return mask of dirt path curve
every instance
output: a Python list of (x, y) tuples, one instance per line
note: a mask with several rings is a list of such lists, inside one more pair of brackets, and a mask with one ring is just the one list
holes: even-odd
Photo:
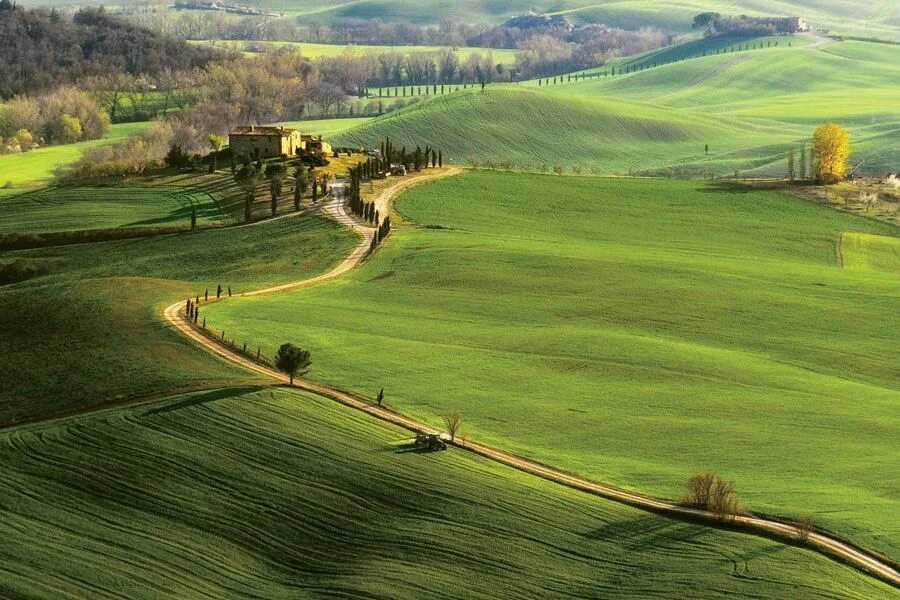
[[(680, 506), (674, 503), (604, 485), (474, 441), (461, 438), (451, 442), (456, 447), (470, 451), (486, 458), (557, 483), (608, 499), (666, 516), (722, 526), (722, 520), (708, 511)], [(248, 296), (271, 294), (316, 285), (345, 273), (360, 263), (368, 251), (373, 229), (346, 213), (342, 199), (342, 193), (335, 193), (333, 199), (322, 207), (324, 213), (362, 233), (363, 239), (347, 258), (329, 272), (313, 278), (242, 294)], [(900, 573), (885, 561), (824, 534), (810, 533), (807, 544), (814, 549), (873, 575), (900, 588)], [(349, 392), (304, 380), (295, 380), (294, 387), (326, 397), (385, 421), (415, 432), (440, 433), (427, 425), (397, 413), (387, 408), (374, 405), (372, 401)], [(175, 329), (214, 354), (248, 369), (287, 384), (289, 379), (285, 374), (257, 363), (204, 335), (182, 318), (181, 313), (184, 303), (178, 302), (165, 309), (165, 318)], [(801, 533), (795, 526), (753, 516), (737, 516), (730, 525), (747, 532), (785, 539), (797, 539)], [(428, 172), (401, 180), (384, 191), (375, 202), (386, 208), (401, 191), (420, 183), (461, 173), (463, 169), (452, 167), (439, 172)], [(342, 185), (339, 181), (335, 186), (339, 192)]]

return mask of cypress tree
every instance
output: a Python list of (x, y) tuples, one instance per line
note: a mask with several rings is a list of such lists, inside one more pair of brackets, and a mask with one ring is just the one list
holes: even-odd
[(439, 167), (442, 167), (443, 166), (442, 159), (442, 152), (440, 149), (438, 152), (438, 163)]
[(806, 180), (807, 170), (806, 151), (805, 144), (801, 144), (799, 155), (799, 180)]
[(795, 156), (794, 147), (790, 147), (788, 155), (788, 181), (794, 181), (795, 177)]
[(314, 176), (312, 184), (312, 203), (316, 205), (318, 198), (318, 185), (316, 180)]
[(209, 293), (208, 287), (205, 291), (204, 300), (207, 301), (208, 301), (208, 297)]
[(216, 297), (218, 300), (221, 296), (222, 290), (222, 288), (221, 284), (217, 284)]

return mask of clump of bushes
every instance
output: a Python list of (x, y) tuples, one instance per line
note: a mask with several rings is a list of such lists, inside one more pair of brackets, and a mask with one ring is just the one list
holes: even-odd
[(0, 285), (4, 285), (16, 283), (29, 279), (37, 275), (38, 271), (31, 262), (20, 258), (18, 258), (10, 262), (0, 263)]
[(688, 506), (707, 510), (722, 518), (734, 517), (745, 512), (744, 508), (736, 492), (734, 482), (726, 480), (714, 472), (708, 471), (691, 476), (688, 481), (686, 494), (682, 504)]
[(73, 143), (86, 140), (102, 138), (108, 132), (110, 120), (105, 111), (86, 93), (71, 87), (64, 87), (51, 93), (38, 97), (17, 96), (0, 106), (0, 153), (25, 152), (33, 148), (45, 145)]

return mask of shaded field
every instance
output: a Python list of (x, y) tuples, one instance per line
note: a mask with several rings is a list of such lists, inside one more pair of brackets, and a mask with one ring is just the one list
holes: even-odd
[(510, 588), (528, 597), (705, 597), (889, 598), (889, 587), (808, 551), (757, 538), (672, 521), (569, 490), (456, 450), (429, 454), (411, 450), (409, 433), (311, 395), (291, 391), (247, 388), (209, 392), (0, 434), (0, 455), (6, 468), (0, 488), (0, 501), (6, 508), (0, 527), (5, 542), (0, 549), (3, 595), (38, 597), (322, 597), (508, 597)]
[(190, 225), (191, 204), (197, 206), (197, 223), (201, 224), (221, 222), (225, 217), (211, 196), (187, 189), (107, 188), (66, 188), (45, 188), (0, 198), (0, 234), (13, 233), (30, 233), (93, 229), (170, 225)]
[(204, 294), (207, 288), (214, 297), (217, 283), (236, 292), (320, 274), (342, 259), (356, 243), (357, 235), (322, 217), (296, 217), (251, 227), (224, 229), (138, 239), (0, 253), (0, 264), (21, 258), (38, 276), (20, 283), (0, 287), (0, 353), (5, 363), (0, 375), (0, 426), (165, 391), (258, 381), (256, 376), (234, 368), (204, 352), (168, 328), (161, 315), (163, 307), (180, 298)]
[(437, 426), (446, 411), (461, 410), (469, 435), (528, 457), (627, 488), (677, 500), (689, 474), (711, 467), (734, 479), (752, 511), (789, 517), (810, 513), (826, 528), (893, 556), (898, 544), (892, 526), (900, 517), (896, 473), (900, 371), (891, 351), (897, 345), (899, 284), (894, 274), (872, 271), (862, 276), (838, 265), (836, 246), (840, 233), (848, 230), (895, 236), (896, 228), (777, 193), (736, 186), (670, 181), (547, 177), (477, 172), (410, 191), (399, 200), (398, 209), (412, 222), (430, 227), (400, 229), (374, 258), (343, 280), (279, 296), (236, 300), (209, 308), (211, 326), (264, 341), (264, 353), (289, 340), (312, 349), (315, 380), (370, 396), (383, 387), (390, 403), (411, 416)]

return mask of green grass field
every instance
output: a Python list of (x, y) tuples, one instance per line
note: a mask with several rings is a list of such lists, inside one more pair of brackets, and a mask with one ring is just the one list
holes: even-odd
[(17, 233), (21, 234), (59, 231), (129, 227), (176, 225), (188, 226), (190, 222), (190, 205), (197, 204), (197, 223), (202, 224), (223, 222), (225, 216), (210, 196), (185, 189), (109, 188), (64, 188), (44, 188), (0, 198), (0, 234)]
[(311, 378), (372, 396), (383, 386), (390, 406), (439, 426), (445, 411), (460, 410), (472, 437), (600, 480), (669, 498), (679, 498), (684, 480), (693, 473), (710, 467), (734, 479), (752, 511), (791, 517), (811, 512), (823, 526), (896, 558), (899, 549), (893, 525), (900, 517), (896, 475), (900, 371), (896, 359), (900, 281), (888, 270), (859, 271), (839, 267), (836, 249), (841, 231), (897, 236), (898, 228), (773, 192), (699, 182), (580, 178), (477, 172), (410, 191), (401, 198), (397, 209), (412, 222), (431, 227), (399, 229), (376, 257), (344, 279), (308, 290), (264, 298), (234, 300), (208, 309), (211, 326), (263, 341), (264, 353), (289, 340), (311, 349), (315, 361)]
[(46, 147), (24, 153), (4, 155), (0, 156), (0, 186), (24, 187), (43, 184), (51, 180), (58, 168), (67, 166), (82, 156), (86, 150), (127, 137), (131, 133), (146, 128), (148, 123), (129, 123), (112, 125), (105, 139)]
[(168, 329), (160, 316), (165, 305), (210, 290), (214, 296), (217, 283), (236, 292), (318, 274), (343, 258), (356, 241), (356, 235), (327, 219), (298, 217), (242, 228), (232, 228), (111, 242), (56, 247), (0, 254), (0, 263), (22, 258), (38, 271), (38, 276), (21, 283), (0, 286), (0, 322), (11, 325), (0, 329), (0, 354), (4, 361), (0, 394), (0, 425), (39, 418), (56, 413), (84, 409), (124, 399), (181, 389), (259, 381), (254, 376), (216, 359)]
[(319, 119), (280, 122), (275, 125), (298, 129), (304, 134), (319, 135), (329, 138), (344, 132), (355, 127), (363, 125), (372, 119), (370, 117), (353, 117), (349, 118)]
[[(377, 146), (381, 139), (389, 137), (399, 146), (429, 145), (442, 149), (445, 159), (463, 163), (537, 170), (544, 166), (562, 165), (568, 170), (575, 166), (587, 171), (620, 174), (671, 167), (729, 173), (735, 168), (770, 162), (791, 138), (791, 131), (749, 121), (709, 117), (689, 111), (658, 108), (650, 105), (553, 92), (524, 85), (498, 85), (482, 90), (471, 89), (443, 96), (399, 110), (337, 135), (336, 141), (352, 145)], [(739, 155), (749, 146), (754, 146), (760, 130), (772, 147), (760, 154)], [(704, 144), (719, 141), (719, 153), (731, 155), (720, 159), (704, 156)]]
[[(785, 176), (788, 148), (808, 142), (815, 127), (822, 122), (835, 121), (851, 130), (853, 162), (865, 173), (882, 173), (891, 169), (900, 153), (900, 103), (900, 88), (895, 83), (900, 74), (900, 46), (861, 42), (834, 42), (821, 47), (784, 47), (697, 57), (632, 73), (539, 86), (537, 81), (456, 92), (381, 117), (338, 135), (339, 140), (370, 145), (387, 136), (405, 145), (426, 143), (443, 148), (445, 156), (456, 161), (531, 169), (556, 164), (604, 174), (641, 173), (683, 176), (732, 175), (736, 169), (744, 176)], [(697, 50), (670, 48), (667, 60)]]
[(455, 450), (432, 454), (409, 451), (409, 433), (315, 396), (281, 389), (259, 390), (249, 388), (188, 395), (157, 403), (0, 433), (0, 453), (5, 469), (0, 498), (3, 506), (0, 595), (31, 598), (108, 597), (153, 598), (442, 597), (508, 598), (510, 591), (529, 597), (750, 598), (890, 598), (891, 588), (811, 552), (762, 539), (672, 521), (583, 494)]
[(900, 273), (900, 238), (856, 232), (844, 232), (841, 238), (841, 254), (842, 264), (845, 268), (864, 271), (872, 270), (893, 273)]

